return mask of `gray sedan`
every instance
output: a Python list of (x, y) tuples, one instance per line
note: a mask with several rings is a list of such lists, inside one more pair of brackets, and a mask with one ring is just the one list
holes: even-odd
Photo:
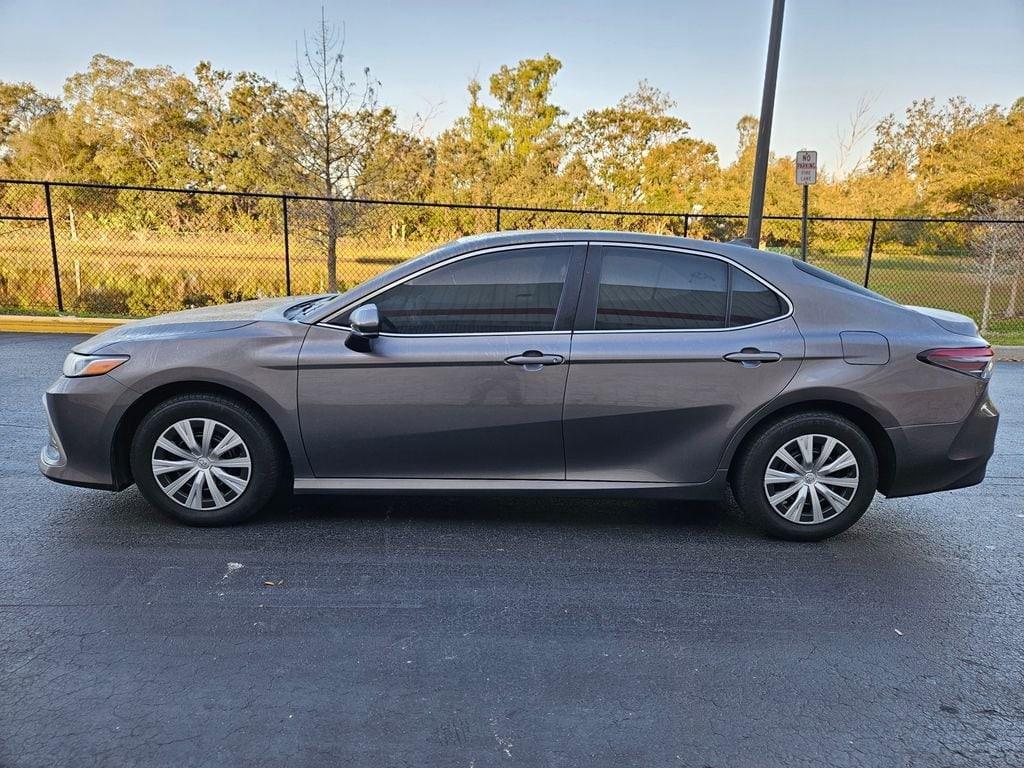
[(40, 457), (41, 472), (59, 482), (117, 491), (135, 483), (153, 506), (187, 524), (235, 523), (296, 493), (527, 493), (619, 495), (691, 499), (720, 499), (728, 485), (751, 522), (784, 539), (815, 540), (838, 534), (860, 519), (877, 491), (891, 497), (959, 488), (983, 481), (999, 417), (987, 393), (993, 353), (970, 318), (938, 310), (902, 306), (810, 265), (747, 247), (641, 234), (585, 231), (504, 232), (459, 240), (411, 260), (342, 295), (264, 300), (181, 312), (123, 325), (76, 346), (45, 398), (51, 436)]

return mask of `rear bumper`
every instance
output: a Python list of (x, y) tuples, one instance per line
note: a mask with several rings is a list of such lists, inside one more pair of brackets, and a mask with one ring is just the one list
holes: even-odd
[(900, 497), (955, 489), (978, 484), (984, 479), (988, 461), (993, 454), (999, 414), (986, 392), (963, 422), (886, 429), (894, 450), (893, 470), (890, 477), (883, 477), (880, 489), (887, 497)]

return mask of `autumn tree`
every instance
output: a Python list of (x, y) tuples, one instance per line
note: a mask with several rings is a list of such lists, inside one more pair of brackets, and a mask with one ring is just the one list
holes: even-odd
[[(0, 175), (24, 178), (213, 189), (288, 192), (335, 199), (352, 197), (548, 207), (625, 208), (638, 211), (743, 213), (749, 194), (757, 120), (747, 115), (737, 124), (739, 148), (735, 158), (723, 158), (712, 143), (696, 138), (668, 95), (645, 81), (612, 106), (589, 109), (572, 119), (557, 103), (556, 83), (563, 64), (550, 54), (518, 61), (469, 83), (466, 110), (436, 134), (400, 126), (396, 113), (378, 101), (378, 85), (364, 68), (354, 79), (347, 76), (342, 35), (321, 16), (319, 26), (298, 46), (295, 82), (286, 86), (253, 72), (230, 73), (203, 61), (188, 75), (163, 66), (146, 67), (98, 54), (83, 71), (70, 75), (59, 98), (47, 96), (28, 83), (0, 83)], [(867, 133), (867, 101), (859, 103), (847, 134), (840, 135), (840, 162), (831, 174), (823, 173), (811, 194), (811, 214), (847, 216), (972, 216), (989, 202), (1024, 199), (1024, 99), (1009, 107), (975, 106), (962, 97), (940, 104), (933, 99), (916, 100), (902, 113), (885, 116), (876, 126), (874, 144), (863, 163), (853, 149)], [(368, 206), (335, 202), (295, 205), (292, 222), (311, 236), (325, 255), (329, 287), (336, 287), (338, 239), (390, 221), (435, 237), (493, 228), (494, 212), (406, 208), (366, 213)], [(276, 227), (280, 220), (280, 203), (232, 197), (168, 197), (125, 192), (101, 196), (127, 227), (193, 226), (194, 216), (227, 227)], [(796, 213), (801, 205), (791, 159), (781, 153), (770, 158), (765, 210), (774, 213)], [(740, 233), (742, 220), (694, 219), (692, 232), (726, 239)], [(504, 226), (559, 226), (571, 222), (566, 216), (524, 213), (509, 214)], [(765, 223), (766, 242), (788, 244), (794, 230), (786, 221)], [(652, 222), (624, 216), (604, 224), (650, 226)], [(62, 205), (78, 193), (63, 190)]]
[(948, 132), (929, 146), (919, 157), (918, 170), (926, 195), (933, 204), (959, 213), (975, 211), (992, 201), (1024, 200), (1024, 98), (1020, 98), (1009, 110), (988, 109), (978, 119)]
[(436, 141), (435, 197), (478, 203), (504, 202), (517, 204), (538, 203), (551, 200), (563, 152), (560, 119), (565, 112), (550, 101), (554, 80), (562, 63), (548, 54), (538, 59), (523, 59), (514, 67), (503, 66), (489, 78), (488, 94), (495, 104), (490, 106), (484, 102), (481, 83), (475, 79), (468, 84), (469, 104), (466, 114), (459, 117)]
[(292, 129), (285, 114), (289, 96), (287, 91), (275, 82), (251, 72), (232, 73), (216, 69), (208, 62), (201, 62), (195, 69), (196, 87), (202, 106), (199, 113), (202, 129), (201, 154), (197, 161), (211, 187), (221, 189), (258, 190), (274, 192), (283, 191), (289, 180), (289, 166), (279, 147)]
[(633, 206), (643, 203), (646, 182), (645, 167), (653, 150), (666, 148), (684, 139), (690, 127), (685, 121), (668, 113), (675, 104), (668, 96), (643, 80), (634, 92), (627, 94), (613, 107), (588, 111), (570, 124), (569, 133), (572, 150), (590, 170), (596, 184), (605, 191), (610, 201), (620, 206)]
[(64, 85), (64, 99), (70, 116), (82, 134), (83, 140), (96, 148), (92, 162), (103, 179), (116, 183), (167, 186), (184, 186), (201, 182), (201, 174), (194, 161), (202, 138), (199, 104), (195, 83), (168, 67), (139, 68), (128, 61), (96, 54), (85, 72), (71, 76)]
[[(702, 212), (740, 214), (747, 208), (755, 157), (758, 119), (747, 114), (737, 122), (738, 146), (736, 159), (722, 170), (708, 186), (702, 197)], [(786, 156), (780, 157), (772, 153), (769, 159), (765, 193), (765, 212), (798, 212), (802, 193), (794, 182), (794, 164), (792, 158)], [(799, 231), (788, 221), (766, 220), (762, 227), (762, 237), (768, 245), (793, 244)], [(745, 218), (729, 219), (708, 219), (701, 223), (706, 234), (719, 239), (729, 239), (740, 236), (745, 228)]]
[(7, 156), (12, 151), (7, 142), (13, 137), (26, 132), (34, 122), (45, 116), (51, 115), (60, 110), (60, 100), (41, 94), (31, 83), (8, 83), (0, 82), (0, 158)]
[(870, 163), (873, 171), (884, 174), (901, 172), (911, 176), (916, 175), (920, 161), (929, 151), (955, 133), (979, 125), (994, 114), (996, 107), (977, 107), (971, 104), (963, 97), (954, 97), (941, 107), (937, 106), (934, 98), (915, 100), (906, 109), (902, 121), (892, 113), (883, 118), (876, 126), (876, 138), (870, 153)]

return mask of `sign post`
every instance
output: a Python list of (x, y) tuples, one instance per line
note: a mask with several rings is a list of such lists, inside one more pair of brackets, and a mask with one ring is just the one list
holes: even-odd
[(796, 153), (795, 172), (795, 180), (797, 184), (802, 186), (801, 248), (801, 260), (807, 262), (808, 223), (808, 213), (809, 185), (816, 184), (817, 166), (817, 151), (800, 150)]

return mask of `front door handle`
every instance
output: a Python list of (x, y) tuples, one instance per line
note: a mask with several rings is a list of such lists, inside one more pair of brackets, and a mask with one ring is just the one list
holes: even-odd
[(741, 364), (745, 367), (756, 367), (763, 363), (777, 362), (782, 359), (782, 355), (776, 352), (763, 352), (756, 348), (748, 347), (740, 351), (731, 353), (724, 355), (724, 359), (731, 362), (736, 362)]
[(528, 370), (540, 370), (543, 366), (550, 365), (557, 365), (562, 363), (564, 359), (561, 355), (546, 354), (536, 350), (529, 350), (519, 355), (512, 356), (505, 359), (505, 363), (511, 365), (519, 365), (523, 366)]

